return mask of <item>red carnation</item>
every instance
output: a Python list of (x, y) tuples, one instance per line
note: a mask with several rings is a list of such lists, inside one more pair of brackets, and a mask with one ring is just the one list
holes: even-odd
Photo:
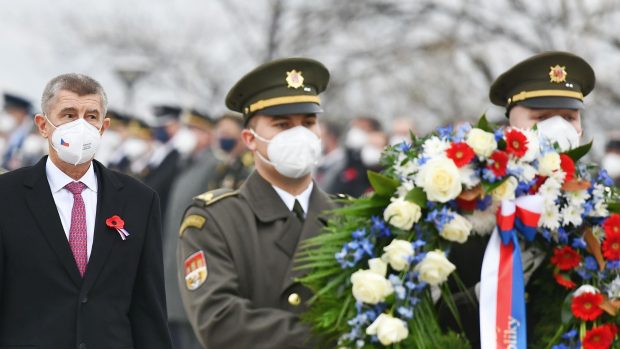
[(554, 253), (551, 259), (551, 263), (558, 267), (558, 269), (563, 270), (569, 270), (578, 266), (581, 261), (581, 257), (576, 250), (569, 246), (564, 246), (562, 247), (557, 247), (554, 249)]
[(575, 164), (571, 157), (565, 154), (560, 154), (561, 166), (562, 171), (566, 174), (565, 178), (565, 182), (569, 181), (574, 178), (575, 170)]
[(494, 151), (490, 158), (491, 163), (488, 167), (493, 171), (494, 175), (498, 177), (502, 177), (506, 175), (508, 159), (509, 158), (507, 153), (503, 151)]
[(124, 227), (124, 222), (122, 218), (117, 215), (115, 215), (106, 219), (106, 224), (109, 228), (118, 229), (123, 229)]
[(456, 166), (460, 168), (466, 165), (474, 158), (475, 154), (472, 148), (462, 141), (457, 143), (452, 143), (450, 147), (446, 150), (446, 154), (448, 158), (452, 159)]
[(515, 155), (518, 159), (524, 156), (528, 149), (527, 142), (528, 144), (527, 137), (523, 133), (515, 129), (512, 129), (506, 133), (506, 152)]
[(578, 296), (573, 297), (571, 305), (571, 309), (574, 316), (580, 319), (588, 321), (593, 321), (601, 315), (603, 311), (600, 307), (600, 305), (603, 301), (603, 296), (599, 293), (584, 292), (584, 293)]
[(612, 233), (610, 234), (606, 233), (605, 239), (602, 245), (603, 254), (606, 259), (611, 260), (620, 260), (620, 233)]
[(608, 218), (606, 219), (602, 226), (604, 228), (606, 235), (615, 234), (620, 234), (620, 214), (613, 214)]
[(586, 332), (584, 339), (583, 337), (582, 345), (584, 349), (607, 349), (611, 347), (615, 335), (612, 328), (609, 324), (600, 326), (594, 327), (590, 330)]
[(553, 275), (557, 283), (561, 286), (567, 289), (572, 289), (576, 287), (576, 285), (570, 278), (563, 274), (558, 273), (554, 273)]

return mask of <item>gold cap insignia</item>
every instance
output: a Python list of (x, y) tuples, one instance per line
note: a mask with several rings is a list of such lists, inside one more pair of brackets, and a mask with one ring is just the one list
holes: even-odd
[(291, 70), (293, 71), (287, 72), (287, 76), (286, 81), (288, 85), (287, 87), (296, 89), (303, 86), (304, 79), (301, 71)]
[(550, 73), (549, 71), (550, 80), (551, 82), (556, 83), (561, 83), (566, 81), (567, 72), (566, 71), (566, 67), (564, 66), (555, 65), (555, 66), (550, 67)]

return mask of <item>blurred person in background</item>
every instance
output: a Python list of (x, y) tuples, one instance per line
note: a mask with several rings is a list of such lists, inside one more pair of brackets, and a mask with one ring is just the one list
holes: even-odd
[(238, 189), (251, 172), (253, 167), (253, 158), (251, 152), (248, 151), (241, 139), (241, 133), (243, 129), (243, 120), (241, 116), (230, 114), (225, 114), (218, 119), (216, 125), (216, 140), (214, 152), (218, 162), (213, 175), (209, 181), (207, 190), (212, 190), (220, 188), (234, 189)]
[(412, 132), (415, 136), (415, 123), (413, 118), (409, 117), (399, 117), (394, 119), (391, 123), (391, 127), (389, 137), (389, 145), (394, 146), (402, 143), (403, 142), (411, 143), (411, 136)]
[(214, 175), (219, 160), (215, 157), (212, 145), (213, 141), (214, 125), (213, 120), (205, 113), (192, 110), (185, 113), (181, 119), (181, 128), (179, 132), (185, 135), (188, 144), (193, 143), (193, 147), (184, 160), (178, 175), (174, 180), (170, 190), (168, 209), (163, 221), (163, 237), (164, 269), (169, 326), (172, 338), (176, 348), (189, 349), (200, 349), (201, 347), (192, 329), (182, 304), (177, 279), (176, 251), (179, 233), (179, 227), (187, 206), (192, 203), (192, 198), (207, 190), (210, 180)]
[(162, 216), (165, 217), (168, 201), (171, 186), (178, 172), (181, 157), (181, 153), (176, 144), (182, 144), (190, 143), (188, 147), (181, 147), (183, 151), (191, 150), (194, 146), (191, 136), (180, 135), (176, 138), (177, 133), (181, 127), (180, 118), (182, 111), (181, 107), (168, 105), (160, 105), (152, 107), (156, 119), (152, 128), (153, 135), (156, 145), (146, 167), (142, 173), (142, 181), (157, 192), (160, 198), (161, 204)]
[(28, 142), (29, 136), (35, 132), (33, 120), (33, 107), (30, 101), (23, 97), (13, 94), (3, 93), (3, 109), (0, 115), (0, 134), (4, 135), (4, 140), (0, 146), (3, 146), (0, 165), (8, 170), (13, 170), (27, 165), (31, 165), (38, 161), (45, 152), (46, 147), (44, 143), (40, 142), (40, 137), (36, 136), (37, 140)]
[(345, 165), (345, 158), (346, 160), (345, 150), (340, 144), (340, 139), (342, 134), (342, 130), (340, 125), (333, 121), (328, 120), (320, 121), (321, 137), (323, 148), (323, 154), (315, 172), (315, 179), (318, 185), (326, 192), (332, 194), (337, 194), (331, 191), (338, 176), (341, 172)]
[(602, 166), (614, 180), (615, 186), (620, 186), (620, 130), (611, 134), (608, 141), (606, 145), (605, 153), (602, 159)]
[(148, 124), (142, 120), (131, 116), (126, 128), (126, 138), (120, 145), (117, 151), (110, 160), (109, 168), (141, 179), (141, 177), (155, 148), (155, 143), (152, 135), (152, 131)]
[(116, 158), (121, 158), (116, 154), (120, 152), (121, 146), (122, 144), (128, 136), (128, 127), (130, 119), (129, 116), (118, 111), (114, 110), (108, 110), (106, 117), (110, 119), (110, 126), (106, 132), (102, 137), (101, 142), (101, 146), (96, 155), (96, 159), (106, 166), (107, 166)]
[[(344, 167), (335, 180), (332, 185), (327, 191), (331, 193), (339, 193), (349, 195), (353, 197), (358, 197), (366, 192), (370, 189), (370, 184), (367, 177), (367, 170), (377, 165), (376, 149), (372, 148), (376, 145), (369, 143), (370, 135), (375, 133), (374, 140), (377, 141), (376, 133), (382, 133), (382, 128), (381, 124), (376, 118), (370, 117), (357, 117), (350, 122), (349, 129), (345, 136), (345, 150), (346, 158)], [(362, 153), (366, 154), (362, 158)]]

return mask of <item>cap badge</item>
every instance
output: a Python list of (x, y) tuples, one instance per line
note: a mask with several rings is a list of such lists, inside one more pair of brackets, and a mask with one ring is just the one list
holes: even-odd
[(288, 85), (287, 87), (296, 89), (300, 87), (303, 87), (304, 78), (301, 71), (291, 70), (293, 71), (287, 72), (287, 76), (286, 81)]
[(550, 78), (550, 82), (557, 83), (561, 83), (566, 81), (567, 72), (566, 71), (566, 67), (564, 66), (556, 65), (551, 67), (550, 66), (550, 70), (549, 74)]

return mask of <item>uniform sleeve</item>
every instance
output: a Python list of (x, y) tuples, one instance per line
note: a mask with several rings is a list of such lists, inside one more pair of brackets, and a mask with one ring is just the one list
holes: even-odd
[(167, 323), (163, 272), (160, 210), (158, 197), (154, 193), (148, 218), (149, 220), (145, 234), (142, 251), (135, 281), (129, 317), (131, 322), (134, 345), (135, 349), (171, 349), (172, 345)]
[[(177, 256), (179, 275), (179, 283), (182, 299), (191, 324), (200, 341), (207, 349), (220, 348), (309, 348), (313, 346), (309, 339), (309, 328), (300, 322), (295, 314), (283, 310), (272, 308), (255, 308), (249, 299), (243, 298), (239, 292), (239, 280), (235, 268), (235, 262), (232, 258), (222, 231), (213, 219), (204, 209), (191, 208), (186, 215), (199, 215), (207, 219), (202, 228), (193, 227), (186, 229), (178, 245)], [(203, 251), (207, 269), (206, 281), (198, 284), (188, 285), (185, 276), (188, 271), (187, 267), (191, 270), (191, 265), (186, 265), (185, 261)]]

